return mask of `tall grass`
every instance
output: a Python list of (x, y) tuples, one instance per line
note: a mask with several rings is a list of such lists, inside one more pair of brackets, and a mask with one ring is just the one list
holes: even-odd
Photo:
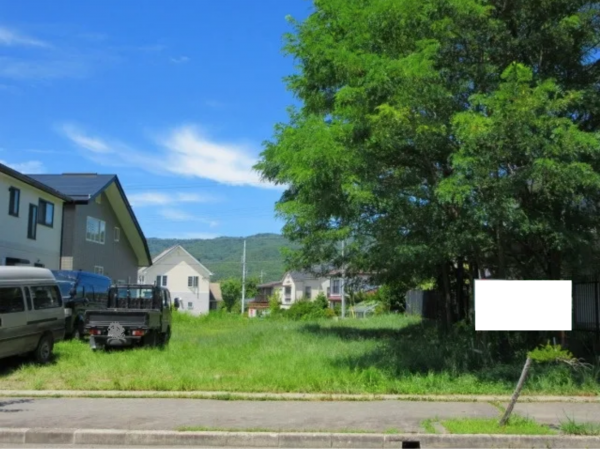
[[(0, 389), (135, 390), (186, 391), (365, 393), (449, 394), (509, 394), (519, 373), (519, 364), (472, 369), (459, 362), (462, 353), (468, 350), (450, 341), (442, 341), (414, 318), (397, 315), (382, 316), (359, 320), (300, 322), (284, 320), (249, 319), (227, 314), (217, 314), (200, 317), (177, 313), (174, 319), (174, 329), (170, 345), (165, 349), (130, 349), (93, 353), (87, 344), (75, 341), (61, 342), (55, 346), (56, 359), (54, 363), (43, 367), (17, 361), (0, 368)], [(533, 373), (524, 391), (531, 393), (562, 394), (598, 394), (598, 370), (577, 376), (562, 367), (551, 367)]]

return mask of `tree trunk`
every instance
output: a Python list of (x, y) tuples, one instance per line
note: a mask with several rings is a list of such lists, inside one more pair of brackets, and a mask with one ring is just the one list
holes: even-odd
[(503, 239), (501, 227), (502, 227), (502, 223), (498, 223), (496, 230), (496, 239), (498, 263), (498, 272), (497, 277), (502, 280), (506, 279), (506, 268), (505, 253), (503, 243), (504, 245)]
[(523, 368), (520, 378), (518, 382), (515, 390), (511, 398), (511, 400), (504, 414), (499, 423), (500, 426), (504, 426), (508, 421), (522, 389), (524, 385), (526, 379), (530, 368), (531, 367), (532, 359), (528, 357)]
[(448, 265), (447, 263), (442, 263), (442, 278), (444, 294), (445, 312), (445, 326), (446, 330), (450, 330), (452, 323), (452, 297), (450, 289), (450, 283)]
[(457, 264), (457, 291), (458, 313), (458, 320), (461, 321), (466, 319), (466, 314), (464, 284), (464, 261), (462, 257), (459, 256)]

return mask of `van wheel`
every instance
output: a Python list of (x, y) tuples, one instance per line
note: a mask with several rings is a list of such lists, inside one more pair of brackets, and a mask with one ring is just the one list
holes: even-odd
[(40, 364), (45, 364), (49, 362), (52, 356), (53, 344), (53, 337), (47, 334), (43, 335), (39, 342), (37, 347), (33, 354), (35, 361)]

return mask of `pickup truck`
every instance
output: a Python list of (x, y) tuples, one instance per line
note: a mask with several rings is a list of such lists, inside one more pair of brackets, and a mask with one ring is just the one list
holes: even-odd
[(85, 310), (85, 331), (90, 337), (90, 347), (94, 350), (117, 346), (147, 346), (151, 347), (168, 345), (171, 335), (172, 308), (179, 309), (179, 301), (177, 297), (172, 305), (169, 290), (159, 286), (130, 284), (126, 285), (111, 286), (108, 293), (108, 307), (103, 310)]

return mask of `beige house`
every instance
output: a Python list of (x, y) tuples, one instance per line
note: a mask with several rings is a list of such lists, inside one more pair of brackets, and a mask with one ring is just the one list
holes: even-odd
[(18, 265), (44, 267), (50, 269), (59, 269), (61, 253), (61, 235), (63, 223), (63, 204), (70, 200), (64, 195), (46, 185), (16, 171), (0, 163), (0, 265)]
[(138, 283), (143, 284), (156, 284), (168, 288), (172, 298), (179, 298), (181, 303), (180, 311), (186, 311), (195, 315), (205, 314), (209, 312), (210, 306), (210, 280), (211, 272), (179, 244), (162, 252), (154, 258), (150, 267), (140, 269), (138, 273)]

